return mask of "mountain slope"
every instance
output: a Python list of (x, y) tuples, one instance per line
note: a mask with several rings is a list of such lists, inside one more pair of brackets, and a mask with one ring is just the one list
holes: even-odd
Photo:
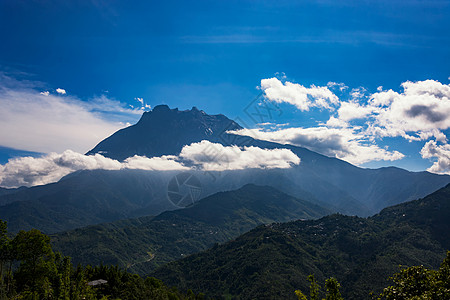
[(437, 268), (450, 244), (450, 184), (444, 188), (422, 199), (391, 207), (368, 219), (338, 215), (327, 216), (318, 220), (293, 222), (261, 226), (241, 236), (235, 240), (175, 262), (165, 265), (152, 274), (170, 285), (174, 285), (180, 288), (193, 287), (215, 297), (239, 297), (239, 299), (295, 299), (294, 290), (299, 289), (307, 291), (309, 285), (305, 277), (313, 273), (320, 282), (333, 275), (342, 283), (344, 299), (368, 299), (370, 290), (377, 292), (389, 283), (385, 279), (398, 270), (398, 265), (422, 265)]
[(125, 170), (120, 172), (114, 171), (94, 170), (96, 171), (83, 171), (68, 175), (57, 183), (25, 189), (18, 192), (0, 197), (0, 204), (3, 198), (9, 203), (0, 207), (0, 219), (7, 221), (10, 232), (14, 232), (36, 228), (46, 233), (52, 233), (93, 224), (159, 213), (166, 210), (176, 208), (166, 200), (166, 190), (158, 188), (167, 181), (166, 177), (171, 177), (175, 174), (168, 172), (144, 172), (136, 170), (131, 171)]
[(87, 154), (92, 154), (99, 153), (103, 155), (114, 159), (123, 160), (134, 155), (138, 155), (150, 157), (166, 155), (172, 155), (179, 154), (183, 146), (189, 144), (206, 140), (218, 141), (226, 130), (235, 130), (243, 128), (223, 115), (209, 115), (201, 111), (194, 107), (189, 111), (180, 111), (177, 109), (171, 109), (166, 105), (158, 105), (151, 111), (144, 113), (138, 123), (118, 131), (111, 136), (102, 141)]
[(109, 264), (117, 264), (144, 275), (164, 263), (175, 260), (185, 255), (197, 252), (206, 249), (215, 243), (227, 241), (263, 223), (287, 221), (300, 218), (308, 219), (320, 217), (329, 213), (329, 210), (303, 200), (297, 199), (270, 187), (264, 186), (247, 185), (237, 190), (218, 193), (201, 200), (187, 208), (163, 213), (156, 217), (146, 217), (87, 227), (57, 234), (52, 236), (52, 243), (55, 249), (72, 257), (75, 263), (96, 264), (102, 263)]
[(152, 112), (146, 112), (137, 124), (121, 130), (101, 142), (87, 154), (100, 153), (108, 157), (119, 159), (123, 159), (137, 154), (149, 157), (165, 155), (178, 155), (184, 145), (205, 140), (224, 145), (253, 146), (267, 149), (282, 148), (287, 148), (301, 158), (301, 164), (290, 170), (284, 170), (282, 177), (289, 177), (293, 183), (319, 200), (333, 206), (336, 211), (347, 214), (366, 216), (379, 212), (384, 207), (423, 197), (436, 190), (450, 183), (450, 176), (431, 174), (427, 172), (410, 172), (397, 168), (364, 169), (356, 167), (339, 159), (327, 157), (304, 148), (290, 145), (284, 145), (231, 134), (227, 131), (243, 128), (238, 124), (222, 115), (209, 115), (195, 107), (189, 111), (180, 111), (176, 109), (171, 109), (165, 105), (155, 106)]
[[(189, 171), (198, 178), (202, 186), (203, 197), (222, 191), (236, 189), (247, 183), (272, 186), (293, 196), (327, 206), (332, 211), (350, 215), (367, 216), (378, 212), (387, 206), (423, 197), (450, 182), (450, 176), (433, 174), (426, 172), (409, 172), (398, 168), (362, 169), (341, 160), (324, 156), (304, 148), (290, 145), (285, 145), (229, 134), (226, 130), (239, 129), (241, 126), (222, 115), (211, 116), (195, 108), (188, 111), (180, 111), (163, 106), (157, 106), (150, 112), (146, 112), (137, 124), (121, 130), (98, 144), (89, 154), (98, 153), (119, 159), (134, 155), (158, 156), (164, 154), (178, 154), (184, 145), (205, 139), (225, 145), (252, 146), (268, 149), (281, 148), (288, 148), (301, 159), (300, 165), (287, 169), (252, 169), (217, 172)], [(156, 215), (163, 211), (177, 208), (168, 201), (167, 192), (168, 183), (178, 172), (130, 170), (111, 171), (96, 170), (73, 173), (57, 183), (25, 189), (0, 191), (0, 218), (8, 221), (11, 231), (34, 228), (50, 233), (94, 224), (147, 215)]]

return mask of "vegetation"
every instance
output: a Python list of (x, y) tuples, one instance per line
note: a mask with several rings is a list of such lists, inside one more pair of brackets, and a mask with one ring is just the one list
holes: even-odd
[(423, 266), (415, 266), (404, 269), (394, 275), (391, 279), (395, 284), (384, 289), (379, 299), (393, 300), (426, 299), (450, 299), (450, 251), (448, 251), (446, 257), (440, 267), (437, 271), (427, 269)]
[(259, 298), (295, 299), (294, 289), (306, 290), (309, 284), (305, 279), (310, 274), (315, 274), (318, 281), (322, 282), (333, 275), (342, 285), (342, 296), (346, 299), (367, 299), (371, 291), (378, 295), (388, 284), (387, 278), (399, 270), (399, 265), (405, 266), (422, 265), (426, 268), (437, 268), (450, 247), (450, 189), (450, 185), (424, 198), (388, 208), (372, 218), (364, 218), (336, 215), (327, 216), (318, 220), (298, 221), (279, 224), (262, 225), (230, 242), (216, 246), (208, 250), (165, 265), (155, 271), (152, 275), (181, 289), (194, 288), (216, 298), (224, 297)]
[[(450, 299), (450, 251), (447, 251), (447, 255), (440, 267), (437, 271), (427, 269), (423, 266), (415, 266), (404, 269), (390, 277), (394, 285), (385, 288), (379, 297), (373, 297), (379, 300), (404, 300), (437, 299)], [(336, 279), (332, 277), (325, 281), (326, 293), (324, 300), (343, 300), (339, 290), (341, 286)], [(310, 283), (310, 300), (319, 300), (320, 286), (317, 284), (313, 275), (307, 276)], [(295, 294), (299, 300), (308, 300), (307, 296), (299, 290), (295, 290)]]
[[(331, 277), (325, 281), (326, 295), (323, 300), (343, 300), (339, 290), (340, 288), (340, 284), (335, 278)], [(320, 286), (317, 284), (313, 275), (308, 275), (308, 279), (310, 282), (310, 300), (320, 300), (319, 294)], [(299, 290), (295, 290), (295, 294), (299, 300), (308, 300), (307, 296), (306, 296)]]
[(217, 243), (222, 243), (238, 236), (263, 223), (282, 222), (301, 218), (305, 219), (316, 218), (328, 214), (328, 210), (309, 202), (297, 199), (267, 186), (247, 185), (238, 190), (227, 192), (218, 193), (197, 202), (192, 206), (181, 210), (165, 212), (156, 217), (145, 217), (92, 226), (52, 235), (52, 243), (54, 248), (72, 257), (75, 263), (106, 264), (117, 265), (142, 275), (150, 273), (162, 264), (182, 258), (187, 255), (207, 249)]
[[(450, 219), (450, 185), (422, 199), (388, 208), (372, 218), (364, 218), (334, 215), (315, 220), (300, 221), (262, 225), (230, 242), (221, 245), (217, 244), (208, 250), (165, 265), (151, 274), (180, 290), (169, 288), (153, 277), (143, 278), (115, 266), (73, 266), (70, 258), (52, 250), (49, 237), (37, 230), (21, 231), (14, 236), (8, 236), (6, 222), (0, 221), (0, 299), (203, 299), (204, 295), (194, 293), (206, 292), (208, 296), (219, 298), (259, 299), (309, 299), (302, 291), (309, 289), (310, 299), (362, 299), (378, 294), (379, 299), (448, 299), (450, 295), (450, 251), (437, 271), (433, 271), (442, 261), (446, 249), (450, 244)], [(233, 201), (242, 201), (231, 197), (229, 202), (206, 202), (213, 206), (222, 203), (220, 213), (212, 215), (201, 205), (171, 213), (161, 221), (174, 222), (178, 219), (185, 220), (192, 212), (198, 222), (208, 220), (209, 224), (237, 226), (240, 219), (229, 215), (244, 213), (250, 220), (259, 215), (257, 202), (247, 202), (244, 210), (236, 210)], [(398, 265), (417, 265), (398, 271)], [(395, 273), (390, 287), (386, 278)], [(311, 276), (306, 281), (307, 274), (315, 274), (318, 280)], [(324, 291), (317, 282), (325, 282)], [(150, 223), (159, 219), (149, 218)]]
[(69, 257), (53, 252), (50, 243), (50, 238), (46, 235), (37, 230), (21, 231), (12, 239), (7, 236), (6, 223), (0, 220), (0, 299), (116, 299), (205, 299), (202, 294), (195, 295), (191, 290), (183, 294), (174, 289), (169, 289), (159, 280), (149, 277), (144, 279), (137, 275), (129, 273), (115, 266), (106, 266), (102, 265), (94, 267), (88, 266), (84, 267), (78, 266), (74, 268)]

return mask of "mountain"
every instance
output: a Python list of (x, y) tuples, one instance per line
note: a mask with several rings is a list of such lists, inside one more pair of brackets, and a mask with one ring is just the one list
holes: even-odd
[(227, 135), (224, 131), (241, 129), (243, 128), (223, 115), (209, 115), (193, 106), (191, 111), (180, 111), (177, 109), (171, 109), (166, 105), (157, 105), (152, 111), (144, 112), (138, 123), (118, 131), (98, 144), (87, 155), (99, 153), (104, 156), (119, 160), (123, 160), (129, 157), (136, 155), (151, 157), (166, 155), (175, 155), (180, 153), (183, 146), (204, 140), (208, 140), (217, 142)]
[[(208, 172), (193, 170), (188, 172), (197, 178), (201, 186), (201, 198), (222, 191), (237, 189), (247, 183), (271, 186), (295, 197), (303, 199), (325, 206), (335, 212), (351, 215), (368, 216), (378, 212), (387, 206), (422, 197), (450, 183), (450, 176), (433, 174), (426, 172), (411, 172), (397, 168), (363, 169), (338, 159), (327, 157), (304, 148), (290, 145), (284, 145), (231, 134), (227, 131), (242, 128), (239, 124), (222, 115), (209, 115), (195, 108), (184, 111), (163, 106), (156, 106), (151, 112), (145, 112), (137, 124), (120, 130), (97, 145), (89, 154), (97, 153), (120, 160), (135, 155), (157, 156), (178, 154), (184, 145), (205, 140), (225, 145), (252, 146), (267, 149), (284, 148), (289, 149), (301, 159), (301, 163), (288, 169), (253, 169), (216, 172)], [(0, 191), (0, 219), (7, 220), (12, 233), (22, 229), (38, 228), (48, 234), (84, 226), (149, 215), (154, 216), (162, 212), (179, 208), (168, 200), (169, 183), (180, 172), (131, 170), (108, 171), (104, 170), (86, 170), (68, 175), (56, 183), (12, 191)]]
[[(16, 188), (4, 188), (0, 187), (0, 196), (9, 195), (9, 194), (13, 194), (19, 191), (26, 190), (27, 188), (23, 186), (22, 187)], [(7, 203), (6, 199), (4, 203), (0, 203), (0, 205), (6, 204)]]
[(146, 274), (164, 263), (178, 259), (183, 256), (204, 250), (218, 243), (227, 241), (261, 224), (276, 222), (283, 222), (301, 218), (306, 219), (316, 218), (329, 214), (329, 210), (304, 200), (300, 200), (267, 186), (247, 185), (237, 190), (217, 193), (201, 200), (186, 208), (163, 213), (155, 217), (145, 217), (92, 226), (59, 233), (51, 236), (53, 248), (67, 255), (71, 256), (74, 263), (118, 265), (122, 267), (126, 267), (131, 271)]
[(23, 189), (13, 194), (8, 194), (0, 197), (0, 203), (7, 203), (0, 207), (0, 219), (7, 221), (9, 230), (14, 233), (20, 230), (27, 230), (36, 228), (46, 233), (52, 233), (97, 223), (110, 222), (116, 220), (153, 214), (155, 215), (166, 210), (175, 208), (167, 201), (161, 201), (166, 195), (166, 190), (157, 187), (163, 185), (166, 180), (165, 176), (174, 176), (171, 172), (162, 173), (133, 171), (125, 170), (121, 172), (113, 171), (96, 170), (94, 171), (82, 171), (71, 174), (63, 178), (57, 183)]
[[(339, 159), (327, 157), (304, 148), (259, 140), (229, 133), (228, 131), (242, 129), (240, 125), (222, 115), (209, 115), (195, 107), (190, 110), (182, 111), (171, 109), (165, 105), (159, 105), (149, 112), (145, 112), (137, 124), (120, 130), (100, 143), (86, 154), (100, 153), (105, 156), (121, 160), (136, 154), (151, 157), (165, 155), (177, 155), (185, 145), (206, 140), (224, 145), (252, 146), (266, 149), (287, 148), (301, 158), (301, 163), (290, 170), (285, 170), (277, 174), (290, 181), (302, 190), (310, 193), (317, 199), (334, 207), (335, 211), (347, 214), (366, 216), (379, 212), (383, 207), (426, 196), (430, 193), (450, 183), (450, 176), (431, 174), (427, 172), (410, 172), (397, 168), (364, 169), (356, 167)], [(261, 175), (271, 177), (266, 171)], [(275, 179), (274, 187), (279, 188)]]
[(205, 251), (165, 265), (151, 274), (161, 279), (166, 283), (182, 289), (194, 287), (215, 298), (262, 299), (295, 299), (294, 289), (308, 291), (309, 285), (307, 275), (314, 274), (319, 283), (334, 275), (342, 285), (342, 293), (345, 299), (368, 299), (371, 291), (377, 293), (388, 284), (387, 278), (399, 270), (399, 266), (423, 265), (436, 269), (445, 257), (445, 252), (450, 246), (450, 185), (424, 198), (387, 208), (371, 218), (352, 217), (334, 214), (317, 220), (299, 221), (262, 225), (230, 242), (215, 246)]

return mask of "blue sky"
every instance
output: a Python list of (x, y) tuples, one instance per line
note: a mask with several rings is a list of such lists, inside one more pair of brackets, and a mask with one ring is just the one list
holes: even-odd
[[(246, 109), (262, 90), (262, 79), (278, 78), (282, 85), (277, 92), (282, 93), (288, 83), (298, 87), (325, 87), (340, 99), (328, 108), (313, 104), (306, 110), (275, 96), (261, 100), (276, 106), (280, 113), (265, 121), (264, 131), (275, 131), (271, 139), (294, 142), (365, 167), (398, 166), (411, 170), (425, 170), (440, 162), (432, 171), (442, 173), (450, 172), (450, 150), (445, 139), (436, 132), (448, 136), (447, 118), (438, 122), (426, 122), (426, 118), (435, 115), (438, 108), (445, 113), (449, 99), (446, 93), (450, 74), (450, 1), (151, 1), (27, 1), (5, 0), (0, 2), (0, 29), (2, 40), (0, 47), (1, 96), (3, 115), (12, 119), (1, 124), (11, 134), (3, 134), (0, 141), (1, 164), (15, 153), (7, 148), (44, 153), (69, 149), (83, 153), (113, 131), (137, 120), (141, 111), (162, 103), (185, 110), (195, 106), (211, 114), (222, 113), (231, 118), (240, 118), (251, 129), (258, 128)], [(389, 115), (401, 119), (401, 111), (388, 108), (381, 114), (369, 100), (391, 89), (396, 93), (399, 105), (435, 89), (440, 90), (430, 102), (407, 108), (410, 115), (429, 104), (428, 116), (421, 109), (408, 124), (380, 120)], [(346, 128), (326, 125), (331, 116), (337, 117), (342, 102), (357, 102), (361, 109), (372, 113), (357, 118), (351, 117)], [(323, 148), (336, 142), (331, 129), (341, 130), (346, 137), (340, 137), (334, 152)], [(290, 134), (291, 141), (280, 128), (311, 129)], [(421, 123), (410, 132), (400, 133), (398, 127)], [(402, 86), (405, 82), (417, 83), (406, 96)], [(368, 125), (384, 129), (383, 133), (367, 133)], [(365, 146), (351, 156), (344, 153), (351, 147)], [(379, 148), (362, 160), (370, 144)], [(341, 90), (329, 82), (341, 83), (348, 88)], [(365, 95), (357, 99), (352, 95), (358, 89)], [(67, 140), (61, 140), (62, 130), (68, 131)], [(23, 120), (24, 128), (14, 123), (14, 119)], [(58, 114), (62, 115), (49, 124), (48, 119)], [(92, 133), (88, 138), (83, 138), (82, 130)], [(365, 128), (351, 131), (349, 126), (361, 126)], [(312, 141), (303, 137), (315, 135), (316, 139)], [(435, 85), (425, 80), (432, 80), (441, 86)], [(309, 89), (308, 99), (314, 100)], [(58, 87), (67, 93), (57, 93)], [(87, 126), (76, 126), (79, 121)], [(43, 108), (55, 105), (53, 110)], [(68, 118), (66, 113), (76, 111)], [(420, 153), (428, 142), (427, 150)], [(415, 93), (414, 87), (423, 89)]]

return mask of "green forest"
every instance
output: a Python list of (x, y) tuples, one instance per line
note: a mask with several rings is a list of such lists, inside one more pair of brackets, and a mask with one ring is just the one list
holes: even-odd
[(11, 239), (8, 235), (6, 222), (0, 220), (0, 299), (94, 299), (205, 299), (202, 294), (195, 295), (190, 290), (182, 294), (174, 288), (168, 288), (161, 281), (151, 277), (143, 278), (138, 275), (129, 273), (116, 266), (99, 265), (93, 267), (89, 265), (84, 267), (79, 265), (74, 267), (69, 257), (53, 251), (50, 242), (50, 237), (35, 229), (27, 231), (21, 231)]
[[(50, 237), (35, 229), (20, 232), (11, 239), (8, 235), (6, 222), (0, 220), (0, 299), (133, 299), (208, 299), (203, 293), (195, 294), (190, 289), (183, 293), (174, 288), (169, 288), (156, 278), (148, 277), (144, 279), (138, 275), (127, 272), (116, 266), (80, 266), (74, 267), (69, 257), (53, 251), (50, 242)], [(446, 257), (438, 270), (427, 269), (423, 266), (415, 266), (403, 269), (391, 277), (392, 285), (384, 288), (380, 295), (371, 295), (372, 299), (396, 300), (401, 299), (450, 299), (450, 250)], [(316, 281), (312, 274), (308, 278), (310, 285), (309, 293), (296, 290), (292, 293), (300, 300), (308, 300), (307, 294), (311, 300), (344, 300), (340, 292), (341, 284), (333, 277), (326, 280), (323, 289)]]

